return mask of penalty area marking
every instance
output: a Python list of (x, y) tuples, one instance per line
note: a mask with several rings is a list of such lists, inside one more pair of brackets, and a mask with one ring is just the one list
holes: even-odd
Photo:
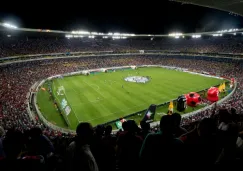
[[(94, 84), (90, 84), (90, 86), (96, 86), (98, 88), (95, 90), (99, 91), (100, 87), (98, 85)], [(93, 87), (93, 89), (94, 89), (94, 88)]]

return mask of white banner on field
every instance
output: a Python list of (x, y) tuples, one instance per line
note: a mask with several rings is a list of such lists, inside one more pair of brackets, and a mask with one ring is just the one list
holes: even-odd
[(71, 108), (68, 106), (66, 106), (65, 111), (66, 115), (69, 115), (71, 111)]

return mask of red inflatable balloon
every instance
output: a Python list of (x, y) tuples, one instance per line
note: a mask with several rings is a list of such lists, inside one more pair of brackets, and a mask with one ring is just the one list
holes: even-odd
[(199, 94), (194, 92), (190, 92), (190, 93), (185, 95), (187, 101), (187, 105), (193, 107), (197, 106), (201, 101), (201, 98)]
[(207, 95), (207, 99), (212, 102), (215, 102), (219, 100), (219, 91), (217, 87), (210, 87), (212, 88), (208, 89)]

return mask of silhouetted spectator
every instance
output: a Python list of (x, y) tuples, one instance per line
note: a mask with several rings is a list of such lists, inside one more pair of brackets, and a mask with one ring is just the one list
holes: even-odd
[(238, 126), (235, 124), (230, 123), (229, 125), (228, 123), (228, 128), (225, 132), (223, 136), (223, 147), (222, 151), (217, 160), (216, 163), (220, 165), (226, 165), (234, 167), (236, 167), (236, 163), (238, 168), (240, 165), (241, 167), (242, 162), (241, 164), (243, 158), (242, 151), (239, 151), (241, 150), (237, 148), (236, 143), (238, 137), (239, 129), (238, 131)]
[(184, 134), (188, 132), (187, 131), (186, 129), (181, 127), (181, 115), (177, 113), (173, 113), (172, 116), (172, 117), (174, 121), (174, 133), (176, 137), (179, 137)]
[(228, 124), (231, 123), (232, 123), (232, 116), (227, 109), (222, 109), (220, 110), (218, 116), (219, 114), (219, 124), (218, 129), (224, 131), (226, 131), (228, 128)]
[(24, 147), (24, 143), (23, 134), (19, 131), (13, 129), (9, 129), (11, 130), (8, 130), (4, 139), (3, 142), (4, 151), (6, 155), (6, 158), (12, 160), (16, 159), (20, 156), (22, 151)]
[(117, 142), (117, 146), (118, 164), (120, 169), (125, 171), (126, 170), (132, 170), (137, 169), (139, 157), (139, 153), (142, 143), (142, 139), (141, 137), (137, 135), (138, 126), (136, 124), (134, 120), (128, 120), (125, 125), (126, 125), (125, 129), (124, 130), (126, 129), (128, 131), (124, 131), (124, 133), (119, 135)]
[(102, 161), (100, 166), (100, 170), (107, 171), (112, 171), (116, 169), (116, 160), (115, 151), (116, 141), (116, 137), (111, 134), (112, 130), (112, 126), (109, 125), (105, 127), (105, 132), (104, 136), (102, 140), (102, 148), (101, 146), (102, 154)]
[(140, 124), (142, 130), (141, 130), (139, 134), (143, 139), (143, 141), (150, 132), (151, 134), (151, 132), (150, 128), (151, 130), (150, 125), (149, 123), (146, 123), (146, 121), (141, 121)]
[(67, 162), (67, 166), (66, 170), (69, 171), (75, 171), (79, 170), (86, 171), (99, 171), (98, 166), (92, 153), (89, 145), (92, 140), (93, 136), (93, 130), (92, 126), (88, 123), (80, 123), (77, 127), (76, 131), (77, 135), (76, 140), (71, 143), (67, 149), (67, 159), (66, 157)]
[(195, 164), (202, 164), (202, 163), (206, 166), (214, 164), (221, 150), (222, 145), (221, 145), (219, 137), (216, 135), (217, 129), (216, 125), (213, 119), (209, 118), (204, 118), (203, 120), (199, 122), (199, 123), (196, 130), (195, 128), (192, 132), (190, 132), (182, 136), (181, 138), (185, 144), (185, 151), (186, 151), (185, 155), (188, 160)]
[(160, 131), (161, 132), (148, 134), (144, 142), (140, 152), (141, 166), (141, 168), (145, 170), (149, 169), (153, 170), (157, 168), (162, 168), (160, 169), (167, 168), (169, 165), (171, 169), (172, 168), (176, 166), (180, 163), (184, 163), (181, 161), (183, 160), (182, 156), (183, 152), (183, 145), (182, 141), (181, 141), (175, 137), (173, 133), (173, 129), (174, 125), (172, 116), (170, 115), (166, 115), (161, 118), (160, 125)]
[(92, 153), (95, 159), (97, 164), (98, 164), (99, 169), (99, 171), (101, 167), (102, 168), (104, 158), (103, 155), (104, 152), (103, 149), (102, 139), (104, 134), (105, 128), (103, 125), (98, 125), (95, 129), (95, 131), (91, 145), (90, 145)]
[(28, 150), (30, 155), (41, 155), (45, 157), (46, 158), (50, 156), (54, 152), (54, 148), (52, 142), (44, 135), (43, 134), (41, 129), (37, 127), (33, 128), (32, 128), (29, 133), (30, 133), (29, 148)]

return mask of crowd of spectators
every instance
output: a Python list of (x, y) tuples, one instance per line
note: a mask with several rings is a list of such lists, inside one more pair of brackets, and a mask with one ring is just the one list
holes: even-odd
[[(37, 169), (60, 170), (117, 170), (155, 169), (168, 166), (173, 167), (186, 165), (185, 163), (189, 161), (195, 164), (212, 165), (239, 164), (242, 160), (242, 141), (241, 136), (243, 115), (243, 70), (240, 60), (225, 61), (209, 60), (205, 60), (195, 57), (191, 59), (175, 56), (150, 55), (128, 56), (95, 56), (87, 58), (71, 58), (33, 61), (0, 65), (0, 161), (3, 167), (9, 168), (19, 166), (19, 170)], [(76, 128), (77, 135), (66, 135), (46, 127), (40, 122), (36, 115), (35, 122), (29, 118), (26, 108), (27, 94), (32, 84), (50, 76), (88, 69), (116, 66), (135, 65), (143, 65), (145, 64), (150, 65), (154, 64), (158, 65), (175, 66), (192, 70), (203, 71), (216, 75), (224, 76), (230, 78), (235, 78), (238, 84), (237, 89), (232, 97), (225, 102), (210, 109), (182, 119), (176, 114), (166, 116), (162, 117), (158, 127), (152, 128), (146, 123), (140, 123), (140, 129), (134, 121), (128, 121), (123, 124), (123, 129), (115, 134), (111, 133), (111, 126), (96, 126), (95, 131), (89, 123), (82, 123)], [(6, 52), (0, 50), (2, 56), (6, 56)]]
[(141, 50), (153, 50), (174, 51), (189, 52), (212, 53), (242, 53), (243, 40), (242, 36), (213, 37), (208, 37), (199, 39), (183, 38), (177, 39), (169, 37), (170, 38), (156, 38), (152, 39), (148, 38), (142, 39), (135, 38), (127, 39), (102, 39), (98, 38), (93, 39), (85, 38), (77, 38), (69, 39), (62, 37), (44, 37), (46, 38), (41, 37), (35, 38), (29, 37), (3, 37), (3, 35), (0, 39), (0, 57), (5, 57), (22, 55), (37, 54), (60, 53), (74, 52), (101, 51), (118, 51)]

